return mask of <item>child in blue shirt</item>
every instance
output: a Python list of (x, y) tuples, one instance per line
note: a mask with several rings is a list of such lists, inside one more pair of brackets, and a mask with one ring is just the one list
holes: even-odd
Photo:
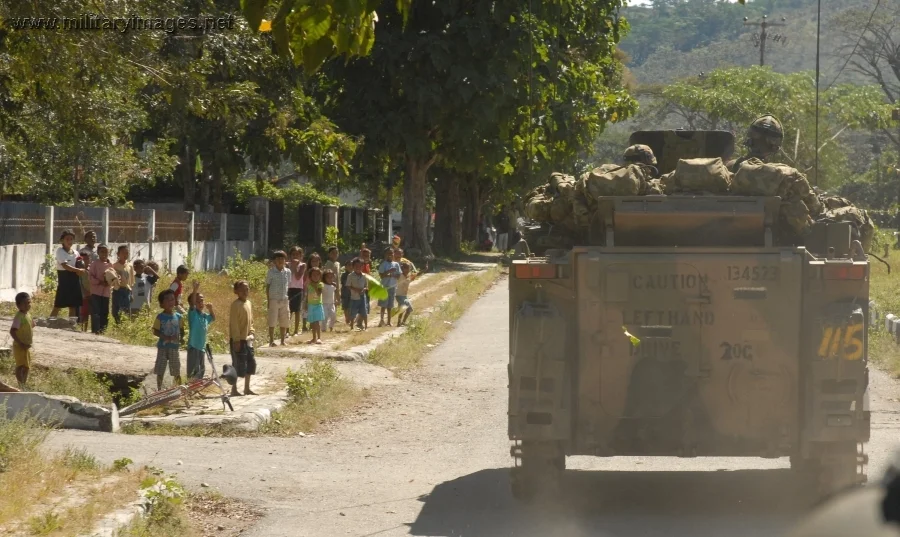
[(179, 349), (184, 326), (184, 316), (176, 311), (177, 300), (174, 291), (168, 289), (161, 292), (158, 297), (159, 304), (163, 311), (156, 316), (152, 329), (154, 335), (159, 338), (157, 345), (157, 356), (154, 370), (157, 377), (157, 390), (162, 389), (163, 380), (167, 367), (174, 378), (175, 385), (181, 385)]
[(206, 304), (204, 296), (200, 292), (195, 292), (188, 298), (191, 305), (188, 315), (189, 334), (187, 356), (187, 373), (189, 379), (202, 379), (205, 374), (205, 351), (207, 344), (208, 330), (209, 324), (215, 320), (213, 304)]

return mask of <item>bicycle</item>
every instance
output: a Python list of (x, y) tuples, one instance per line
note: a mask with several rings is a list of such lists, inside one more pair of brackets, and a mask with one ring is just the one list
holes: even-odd
[(123, 417), (148, 409), (169, 404), (183, 398), (186, 406), (190, 407), (189, 399), (213, 385), (217, 386), (221, 393), (220, 398), (223, 405), (223, 409), (234, 410), (227, 392), (218, 379), (225, 378), (229, 385), (233, 386), (237, 380), (236, 372), (230, 365), (225, 364), (222, 375), (218, 376), (210, 346), (208, 344), (205, 349), (210, 368), (210, 376), (199, 379), (195, 379), (185, 384), (175, 386), (146, 395), (138, 401), (119, 410), (119, 416)]

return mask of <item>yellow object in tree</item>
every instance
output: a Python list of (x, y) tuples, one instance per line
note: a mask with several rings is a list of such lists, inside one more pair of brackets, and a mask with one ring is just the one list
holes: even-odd
[(272, 27), (272, 22), (268, 20), (263, 20), (260, 22), (259, 31), (262, 32), (267, 32), (271, 31)]

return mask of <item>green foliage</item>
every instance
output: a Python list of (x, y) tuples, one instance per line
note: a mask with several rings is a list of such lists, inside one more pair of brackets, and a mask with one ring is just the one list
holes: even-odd
[(81, 472), (90, 471), (94, 471), (100, 468), (98, 461), (93, 455), (89, 453), (83, 448), (76, 448), (71, 446), (67, 446), (60, 457), (65, 466), (73, 470)]
[(683, 118), (691, 129), (728, 129), (742, 134), (752, 120), (766, 113), (772, 113), (782, 121), (785, 129), (785, 137), (782, 150), (774, 160), (792, 165), (808, 175), (811, 182), (824, 187), (838, 184), (846, 175), (846, 155), (837, 139), (847, 131), (883, 124), (890, 115), (890, 109), (878, 87), (838, 86), (822, 92), (819, 130), (819, 170), (815, 170), (815, 120), (816, 116), (814, 76), (809, 73), (780, 74), (763, 67), (717, 69), (702, 78), (687, 79), (665, 87), (657, 104), (657, 113), (661, 115), (672, 114)]
[(38, 422), (25, 413), (20, 413), (11, 419), (7, 418), (7, 411), (5, 405), (0, 405), (0, 473), (8, 471), (14, 462), (20, 460), (30, 460), (37, 456), (38, 449), (47, 436), (48, 430), (40, 426)]
[(327, 226), (325, 230), (324, 238), (325, 246), (328, 247), (333, 246), (337, 246), (339, 250), (345, 250), (346, 245), (345, 245), (337, 227), (331, 226)]
[(54, 293), (58, 285), (58, 274), (56, 268), (56, 263), (55, 256), (51, 254), (46, 254), (40, 268), (41, 279), (40, 290), (46, 293)]
[(128, 467), (134, 462), (129, 458), (125, 457), (121, 458), (115, 460), (112, 465), (112, 471), (124, 471), (128, 469)]
[(283, 201), (287, 207), (295, 207), (305, 203), (317, 203), (329, 205), (340, 205), (340, 199), (326, 194), (307, 184), (293, 183), (284, 188), (279, 188), (267, 181), (242, 180), (235, 186), (235, 196), (238, 202), (245, 203), (252, 197), (260, 196), (272, 200)]
[(239, 250), (235, 249), (233, 256), (226, 259), (225, 267), (232, 281), (245, 280), (250, 284), (251, 291), (265, 290), (265, 279), (268, 268), (266, 264), (251, 258), (247, 260), (243, 259)]
[(50, 535), (63, 527), (61, 517), (51, 510), (49, 510), (40, 515), (36, 515), (29, 518), (28, 523), (29, 529), (32, 535)]
[[(355, 56), (364, 56), (369, 53), (375, 40), (376, 9), (381, 1), (343, 2), (331, 0), (310, 4), (295, 0), (240, 0), (244, 14), (252, 28), (260, 28), (265, 17), (272, 17), (267, 31), (271, 30), (275, 43), (282, 53), (292, 57), (297, 65), (302, 65), (310, 73), (316, 71), (329, 57), (341, 55), (348, 59)], [(397, 8), (406, 14), (411, 8), (412, 0), (396, 0)]]
[(152, 474), (142, 482), (140, 494), (149, 502), (149, 514), (144, 517), (137, 517), (128, 527), (116, 531), (116, 537), (179, 537), (190, 533), (190, 528), (183, 511), (183, 503), (186, 494), (182, 486), (171, 477), (163, 475), (161, 471), (151, 469)]
[(301, 370), (288, 369), (285, 379), (288, 396), (296, 403), (319, 398), (324, 391), (338, 381), (340, 376), (337, 370), (330, 362), (323, 360), (313, 360)]

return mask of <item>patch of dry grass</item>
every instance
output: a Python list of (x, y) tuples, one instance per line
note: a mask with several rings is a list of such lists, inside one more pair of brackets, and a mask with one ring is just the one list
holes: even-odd
[(144, 471), (122, 471), (100, 465), (93, 456), (80, 449), (70, 448), (50, 457), (39, 449), (46, 436), (47, 430), (28, 418), (5, 419), (5, 410), (0, 416), (0, 488), (3, 492), (3, 500), (0, 504), (0, 535), (32, 535), (75, 536), (88, 531), (107, 513), (135, 499)]
[(896, 377), (900, 375), (900, 346), (895, 343), (892, 337), (885, 329), (883, 321), (884, 314), (892, 313), (900, 316), (900, 262), (900, 258), (894, 250), (895, 256), (885, 260), (892, 264), (892, 271), (889, 275), (886, 267), (876, 260), (871, 259), (870, 299), (875, 301), (877, 310), (882, 320), (874, 328), (870, 328), (869, 333), (868, 350), (869, 358), (880, 367)]
[(407, 369), (417, 366), (426, 353), (429, 345), (437, 345), (452, 327), (453, 321), (457, 320), (473, 302), (495, 282), (500, 274), (500, 267), (494, 267), (486, 271), (465, 276), (453, 282), (453, 288), (447, 291), (453, 294), (452, 298), (438, 306), (430, 315), (424, 316), (411, 315), (407, 330), (400, 336), (391, 341), (390, 345), (384, 345), (374, 350), (369, 356), (369, 362), (391, 369)]

